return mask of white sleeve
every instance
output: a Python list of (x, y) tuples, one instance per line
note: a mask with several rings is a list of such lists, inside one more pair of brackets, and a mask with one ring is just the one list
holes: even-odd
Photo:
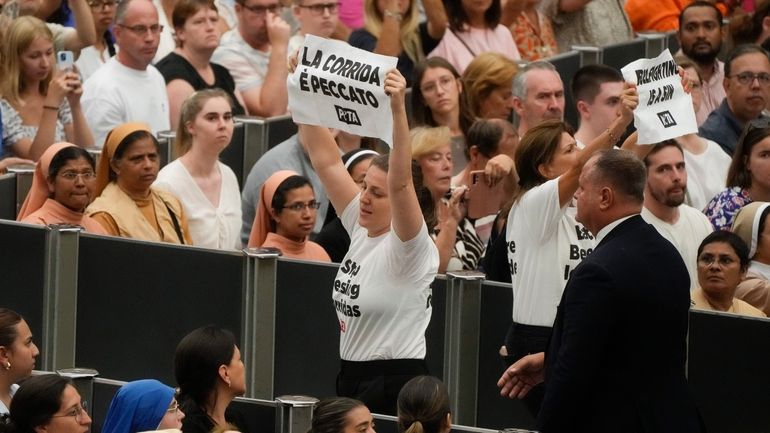
[(439, 261), (439, 254), (435, 243), (428, 232), (426, 224), (423, 223), (421, 229), (415, 237), (406, 241), (401, 241), (393, 231), (389, 233), (387, 241), (389, 244), (387, 250), (387, 255), (383, 257), (386, 266), (393, 270), (393, 275), (397, 275), (402, 281), (417, 281), (429, 274), (435, 275), (438, 271)]
[(358, 222), (359, 213), (360, 193), (351, 200), (345, 208), (340, 216), (341, 221), (348, 235), (352, 237), (352, 233), (356, 226)]
[(540, 243), (543, 243), (549, 239), (557, 232), (558, 225), (565, 214), (567, 206), (560, 207), (559, 199), (558, 178), (548, 181), (531, 189), (521, 197), (517, 210), (519, 217), (518, 221), (525, 226), (523, 231), (531, 233), (534, 238)]

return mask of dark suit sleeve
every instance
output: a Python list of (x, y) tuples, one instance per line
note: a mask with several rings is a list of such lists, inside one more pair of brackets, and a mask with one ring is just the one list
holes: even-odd
[(586, 406), (595, 384), (599, 369), (611, 354), (607, 354), (612, 331), (617, 322), (617, 316), (620, 312), (617, 292), (611, 274), (604, 268), (592, 262), (585, 262), (573, 272), (558, 312), (550, 349), (546, 356), (546, 394), (539, 417), (541, 431), (548, 432), (570, 431), (576, 420), (595, 409)]

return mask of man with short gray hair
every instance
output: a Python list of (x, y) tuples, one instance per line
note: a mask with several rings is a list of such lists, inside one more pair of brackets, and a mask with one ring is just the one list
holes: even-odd
[(528, 64), (521, 69), (514, 79), (513, 84), (513, 107), (519, 119), (518, 130), (519, 137), (523, 137), (526, 132), (534, 126), (543, 121), (552, 119), (563, 120), (565, 103), (563, 82), (555, 67), (547, 61), (536, 61)]
[(117, 55), (110, 59), (85, 82), (82, 100), (83, 111), (87, 121), (93, 132), (96, 145), (101, 147), (109, 131), (118, 125), (128, 122), (142, 122), (149, 125), (153, 133), (170, 129), (170, 116), (165, 81), (160, 73), (151, 63), (157, 51), (163, 26), (159, 24), (158, 12), (151, 0), (123, 0), (118, 5), (113, 31), (119, 48)]

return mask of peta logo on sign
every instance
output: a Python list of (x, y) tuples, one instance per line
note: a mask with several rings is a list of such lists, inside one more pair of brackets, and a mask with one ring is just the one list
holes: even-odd
[(358, 115), (355, 110), (350, 109), (336, 105), (334, 105), (337, 115), (339, 121), (351, 125), (362, 125)]
[(678, 125), (674, 118), (670, 113), (669, 110), (657, 113), (658, 118), (665, 128), (667, 128)]

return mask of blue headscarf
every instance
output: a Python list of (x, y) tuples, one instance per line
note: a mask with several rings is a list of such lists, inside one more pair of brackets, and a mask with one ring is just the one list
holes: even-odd
[(175, 393), (174, 389), (156, 380), (148, 379), (130, 382), (122, 386), (112, 400), (102, 429), (102, 433), (134, 433), (153, 430), (157, 429), (172, 401)]

